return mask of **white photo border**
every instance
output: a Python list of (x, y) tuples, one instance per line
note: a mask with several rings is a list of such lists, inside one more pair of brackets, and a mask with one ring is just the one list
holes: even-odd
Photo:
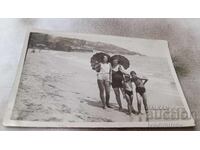
[[(60, 36), (67, 36), (68, 33), (63, 33), (45, 30), (36, 29), (30, 28), (27, 32), (22, 52), (18, 66), (16, 77), (10, 94), (7, 111), (6, 111), (3, 122), (3, 125), (9, 127), (43, 127), (50, 128), (48, 127), (63, 128), (162, 128), (166, 127), (168, 128), (173, 127), (171, 128), (178, 127), (194, 127), (195, 123), (191, 113), (185, 97), (180, 84), (173, 65), (168, 46), (168, 42), (166, 40), (166, 45), (168, 50), (168, 54), (167, 57), (170, 69), (175, 82), (184, 107), (189, 115), (191, 116), (190, 119), (186, 120), (170, 120), (159, 122), (161, 121), (155, 122), (48, 122), (34, 121), (30, 121), (12, 120), (11, 118), (13, 110), (15, 103), (15, 99), (17, 94), (21, 76), (27, 51), (28, 49), (28, 45), (30, 34), (30, 33), (35, 32), (43, 33), (48, 34), (52, 34)], [(80, 33), (73, 33), (76, 34), (82, 34)], [(156, 40), (159, 41), (165, 41), (163, 40)]]

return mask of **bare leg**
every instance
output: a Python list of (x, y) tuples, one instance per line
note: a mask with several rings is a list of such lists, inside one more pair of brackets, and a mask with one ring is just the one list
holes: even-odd
[(104, 82), (105, 86), (106, 98), (106, 106), (110, 108), (111, 108), (109, 103), (110, 95), (110, 83), (107, 81)]
[(136, 93), (137, 101), (138, 113), (139, 115), (141, 112), (141, 101), (139, 97), (139, 93)]
[(104, 90), (104, 85), (102, 80), (97, 80), (98, 85), (99, 89), (100, 97), (102, 102), (103, 108), (104, 110), (105, 108), (105, 103)]
[(116, 99), (119, 106), (119, 110), (121, 111), (122, 110), (122, 106), (121, 101), (119, 88), (113, 88), (115, 93)]
[(126, 99), (126, 95), (124, 89), (122, 88), (120, 88), (121, 91), (124, 99)]
[(147, 102), (146, 93), (144, 93), (141, 95), (143, 99), (143, 102), (146, 114), (148, 114), (148, 107)]
[(132, 114), (132, 110), (130, 96), (127, 94), (125, 94), (126, 99), (127, 103), (128, 113), (130, 116)]
[(131, 106), (133, 102), (133, 95), (131, 95), (130, 98)]
[(144, 93), (141, 95), (143, 99), (143, 102), (146, 114), (146, 121), (149, 121), (148, 111), (148, 107), (147, 102), (146, 93)]
[(134, 96), (132, 95), (131, 94), (130, 99), (132, 111), (132, 113), (136, 114), (136, 112), (133, 107), (133, 102)]

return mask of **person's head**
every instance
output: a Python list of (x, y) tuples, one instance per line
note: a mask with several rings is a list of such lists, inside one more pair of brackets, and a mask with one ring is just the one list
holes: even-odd
[(132, 78), (136, 78), (136, 72), (135, 71), (131, 71), (130, 74)]
[(130, 79), (130, 75), (127, 75), (127, 73), (124, 77), (125, 81), (129, 81)]
[(104, 55), (103, 58), (103, 63), (108, 63), (108, 56)]
[(114, 67), (115, 66), (119, 64), (119, 60), (117, 59), (113, 59), (112, 64), (113, 62)]

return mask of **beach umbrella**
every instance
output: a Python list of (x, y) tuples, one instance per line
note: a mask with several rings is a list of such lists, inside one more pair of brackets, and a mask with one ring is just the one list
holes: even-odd
[(107, 56), (109, 60), (110, 58), (111, 57), (107, 54), (102, 52), (99, 52), (95, 54), (91, 57), (91, 62), (94, 61), (100, 62), (99, 63), (103, 61), (103, 57), (106, 56)]
[(101, 67), (100, 63), (97, 63), (93, 65), (92, 68), (94, 70), (97, 72), (100, 72)]
[(111, 64), (114, 59), (118, 59), (119, 60), (119, 64), (121, 64), (125, 69), (129, 68), (130, 64), (129, 60), (125, 57), (121, 55), (114, 55), (114, 57), (113, 55), (110, 59)]
[(97, 53), (92, 56), (90, 61), (92, 69), (97, 71), (97, 73), (99, 69), (100, 71), (100, 65), (99, 62), (100, 64), (103, 60), (103, 57), (106, 56), (107, 56), (109, 61), (110, 57), (108, 54), (101, 52), (99, 52)]

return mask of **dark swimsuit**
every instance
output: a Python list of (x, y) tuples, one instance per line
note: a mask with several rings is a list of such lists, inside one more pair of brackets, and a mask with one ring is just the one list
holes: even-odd
[(125, 94), (129, 95), (131, 97), (133, 95), (133, 91), (125, 90), (125, 92), (124, 90)]
[(143, 95), (146, 91), (147, 90), (143, 87), (136, 87), (136, 92), (140, 94), (141, 95)]
[(112, 87), (115, 88), (122, 88), (123, 86), (122, 82), (123, 78), (123, 73), (122, 72), (118, 70), (119, 71), (113, 71), (112, 69)]
[[(137, 78), (138, 79), (134, 80), (133, 79), (131, 80), (135, 83), (136, 87), (136, 93), (140, 93), (138, 94), (143, 95), (146, 91), (145, 87), (141, 86), (141, 82), (142, 82), (141, 80)], [(142, 84), (143, 84), (144, 83), (142, 83)]]

